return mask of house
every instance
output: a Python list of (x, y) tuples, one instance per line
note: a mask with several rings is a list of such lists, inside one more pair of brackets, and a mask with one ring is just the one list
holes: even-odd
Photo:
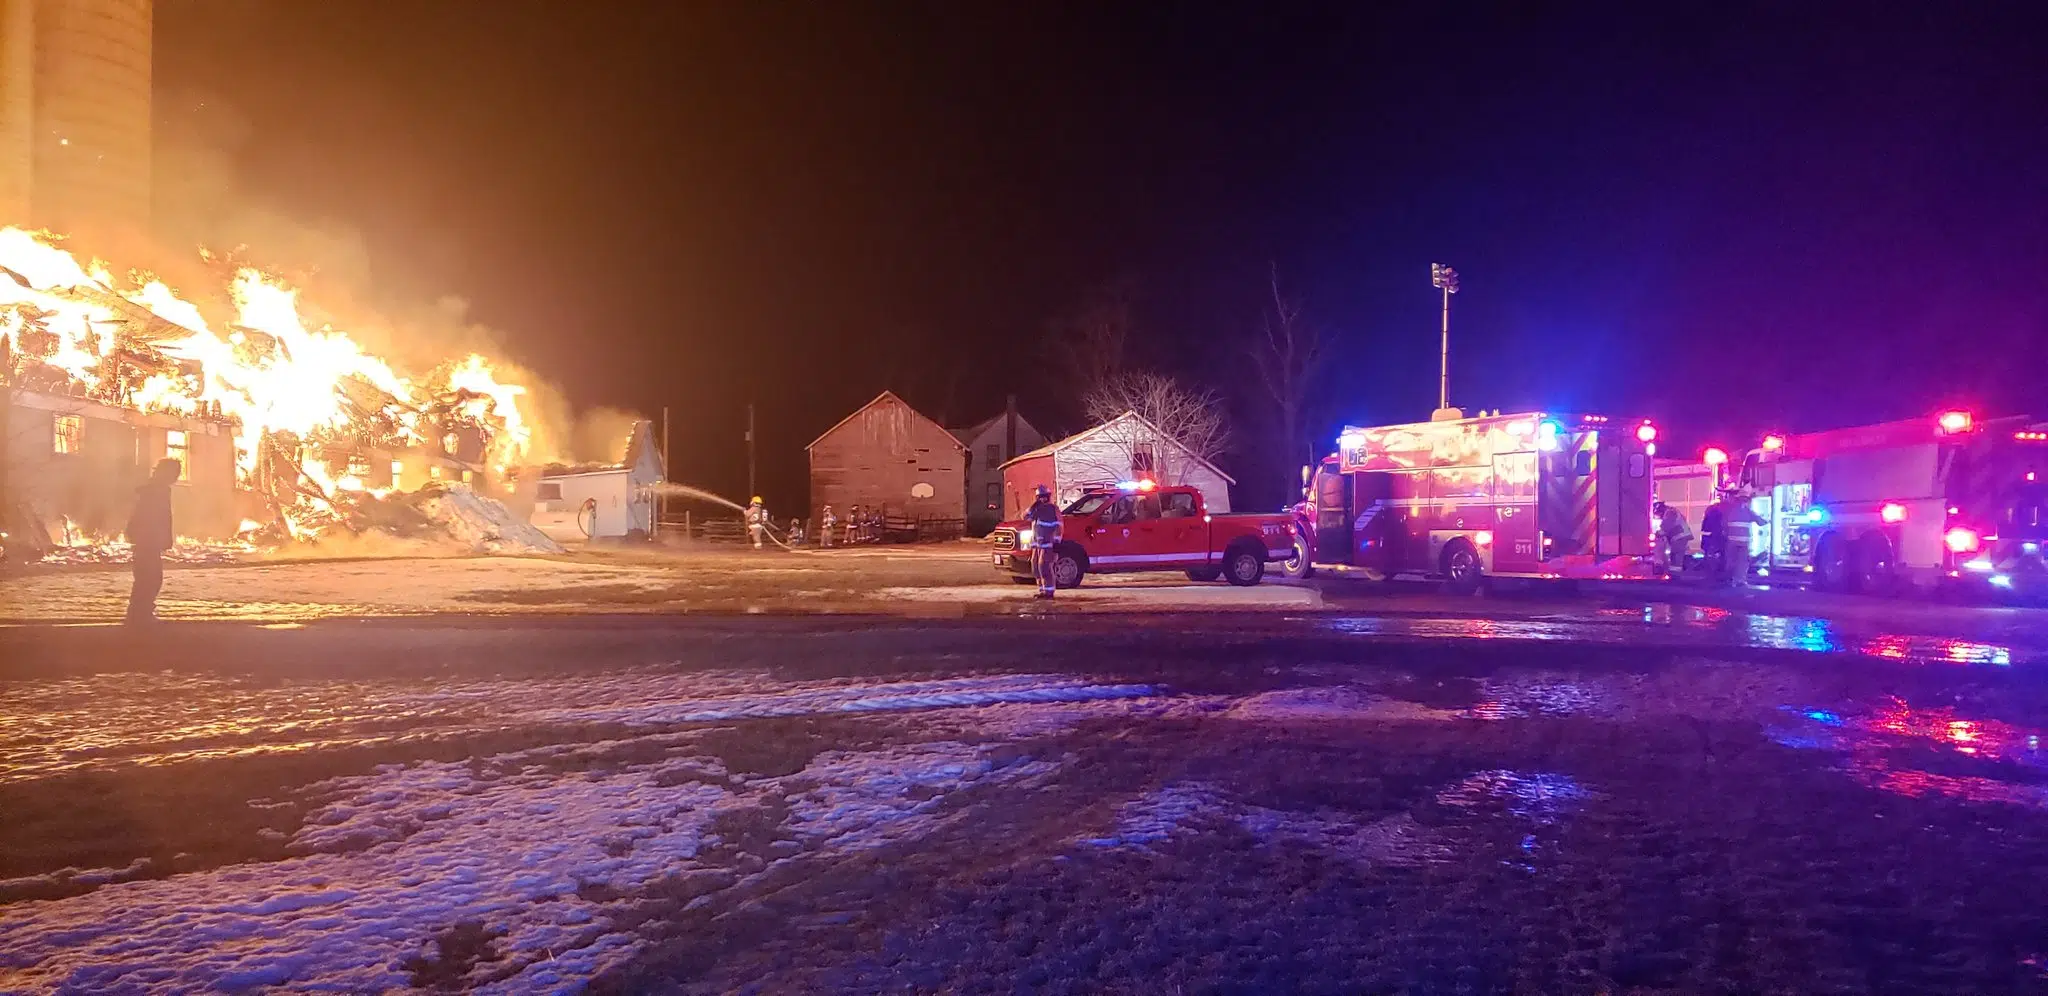
[(1004, 519), (1018, 518), (1031, 503), (1036, 486), (1049, 485), (1060, 505), (1076, 499), (1085, 488), (1136, 480), (1152, 480), (1164, 484), (1196, 486), (1203, 494), (1206, 506), (1215, 513), (1230, 511), (1229, 487), (1236, 482), (1213, 464), (1161, 432), (1134, 412), (1127, 412), (1106, 423), (1023, 454), (1003, 465)]
[(245, 506), (237, 491), (236, 453), (232, 425), (223, 419), (133, 409), (76, 396), (15, 388), (6, 395), (4, 467), (9, 496), (57, 544), (114, 538), (123, 532), (140, 488), (156, 461), (167, 457), (179, 459), (184, 473), (172, 489), (173, 522), (178, 535), (202, 539), (227, 539), (238, 533)]
[(935, 523), (964, 523), (966, 447), (956, 436), (891, 393), (886, 391), (820, 435), (807, 446), (810, 468), (810, 512), (815, 517), (828, 504), (843, 518), (854, 505), (881, 509), (886, 516)]
[(1017, 414), (1013, 404), (1009, 409), (973, 426), (952, 432), (966, 448), (965, 482), (965, 501), (967, 528), (970, 534), (983, 535), (1001, 519), (1004, 505), (1002, 465), (1020, 454), (1043, 446), (1046, 440), (1038, 430)]
[(563, 542), (646, 537), (651, 532), (657, 501), (649, 487), (666, 479), (652, 421), (641, 420), (633, 426), (622, 462), (609, 465), (559, 465), (543, 468), (532, 486), (529, 521), (552, 539)]

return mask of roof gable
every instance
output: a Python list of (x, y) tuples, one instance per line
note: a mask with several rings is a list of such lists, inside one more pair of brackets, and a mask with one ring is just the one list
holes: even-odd
[(942, 434), (953, 440), (955, 446), (964, 451), (965, 447), (954, 434), (904, 401), (892, 391), (885, 390), (869, 402), (857, 408), (811, 441), (805, 447), (807, 451), (863, 413), (887, 400), (899, 405), (916, 417), (930, 424)]
[(1051, 455), (1091, 438), (1127, 421), (1133, 421), (1149, 430), (1155, 438), (1169, 445), (1214, 472), (1228, 484), (1237, 483), (1234, 479), (1211, 461), (1195, 454), (1187, 447), (1159, 429), (1134, 411), (1126, 411), (1122, 415), (1081, 432), (1050, 443), (1016, 457), (1001, 466), (1006, 467), (1021, 461)]
[[(991, 429), (1004, 421), (1009, 412), (1001, 412), (968, 428), (952, 430), (952, 434), (964, 444), (970, 446)], [(1020, 436), (1026, 432), (1044, 438), (1042, 434), (1021, 414), (1016, 417)]]

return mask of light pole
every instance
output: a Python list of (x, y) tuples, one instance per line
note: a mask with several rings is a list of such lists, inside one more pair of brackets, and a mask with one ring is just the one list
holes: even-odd
[(1457, 272), (1448, 265), (1433, 263), (1431, 269), (1432, 285), (1442, 291), (1442, 317), (1441, 334), (1439, 414), (1449, 410), (1448, 399), (1448, 321), (1450, 296), (1457, 293), (1459, 286)]

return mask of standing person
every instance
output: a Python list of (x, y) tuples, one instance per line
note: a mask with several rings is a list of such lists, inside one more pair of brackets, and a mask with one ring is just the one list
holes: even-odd
[(791, 518), (786, 536), (787, 543), (792, 547), (802, 545), (804, 538), (802, 521), (795, 517)]
[(834, 533), (838, 521), (830, 504), (823, 506), (820, 519), (819, 541), (821, 547), (828, 548), (833, 547), (835, 540)]
[(1031, 552), (1034, 576), (1037, 580), (1039, 588), (1036, 598), (1053, 599), (1057, 585), (1053, 572), (1057, 558), (1054, 551), (1060, 537), (1060, 511), (1051, 499), (1050, 489), (1041, 483), (1037, 488), (1034, 502), (1026, 512), (1024, 517), (1031, 530)]
[(129, 624), (155, 621), (156, 602), (163, 583), (163, 553), (172, 547), (174, 539), (170, 487), (182, 474), (182, 464), (174, 458), (165, 458), (156, 463), (147, 482), (140, 488), (136, 505), (126, 528), (126, 534), (132, 547), (133, 583), (126, 619)]
[(1685, 566), (1692, 535), (1683, 515), (1675, 508), (1659, 501), (1654, 508), (1659, 520), (1658, 534), (1662, 542), (1667, 572), (1673, 574), (1681, 573)]
[(862, 515), (860, 506), (856, 504), (851, 506), (846, 523), (845, 543), (849, 546), (856, 545), (859, 541), (859, 532)]
[(754, 549), (758, 550), (763, 549), (763, 538), (768, 520), (768, 514), (761, 497), (754, 496), (744, 515), (744, 521)]

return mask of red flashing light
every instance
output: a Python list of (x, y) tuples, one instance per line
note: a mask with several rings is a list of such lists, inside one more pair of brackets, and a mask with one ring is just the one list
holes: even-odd
[(2036, 472), (2030, 471), (2026, 473), (2026, 480), (2029, 482), (2035, 482), (2037, 478)]
[(1487, 530), (1481, 530), (1473, 533), (1473, 539), (1476, 544), (1483, 547), (1489, 546), (1493, 543), (1494, 537), (1492, 532)]
[(1903, 522), (1907, 517), (1907, 508), (1903, 505), (1896, 503), (1885, 503), (1880, 510), (1880, 519), (1886, 523), (1896, 523)]
[(1776, 452), (1782, 450), (1786, 444), (1786, 438), (1780, 434), (1768, 434), (1762, 441), (1762, 448), (1768, 452)]
[(1950, 551), (1957, 553), (1964, 553), (1977, 550), (1980, 545), (1980, 536), (1976, 531), (1965, 527), (1957, 527), (1949, 530), (1944, 537), (1945, 543)]
[(1938, 424), (1943, 433), (1955, 434), (1969, 431), (1973, 425), (1973, 416), (1967, 411), (1956, 410), (1942, 413), (1939, 417)]
[(1646, 443), (1650, 443), (1656, 440), (1658, 432), (1655, 426), (1646, 422), (1639, 426), (1636, 431), (1636, 435), (1639, 441)]
[(1702, 453), (1702, 462), (1709, 466), (1719, 466), (1727, 463), (1729, 458), (1727, 452), (1717, 447), (1709, 447)]

